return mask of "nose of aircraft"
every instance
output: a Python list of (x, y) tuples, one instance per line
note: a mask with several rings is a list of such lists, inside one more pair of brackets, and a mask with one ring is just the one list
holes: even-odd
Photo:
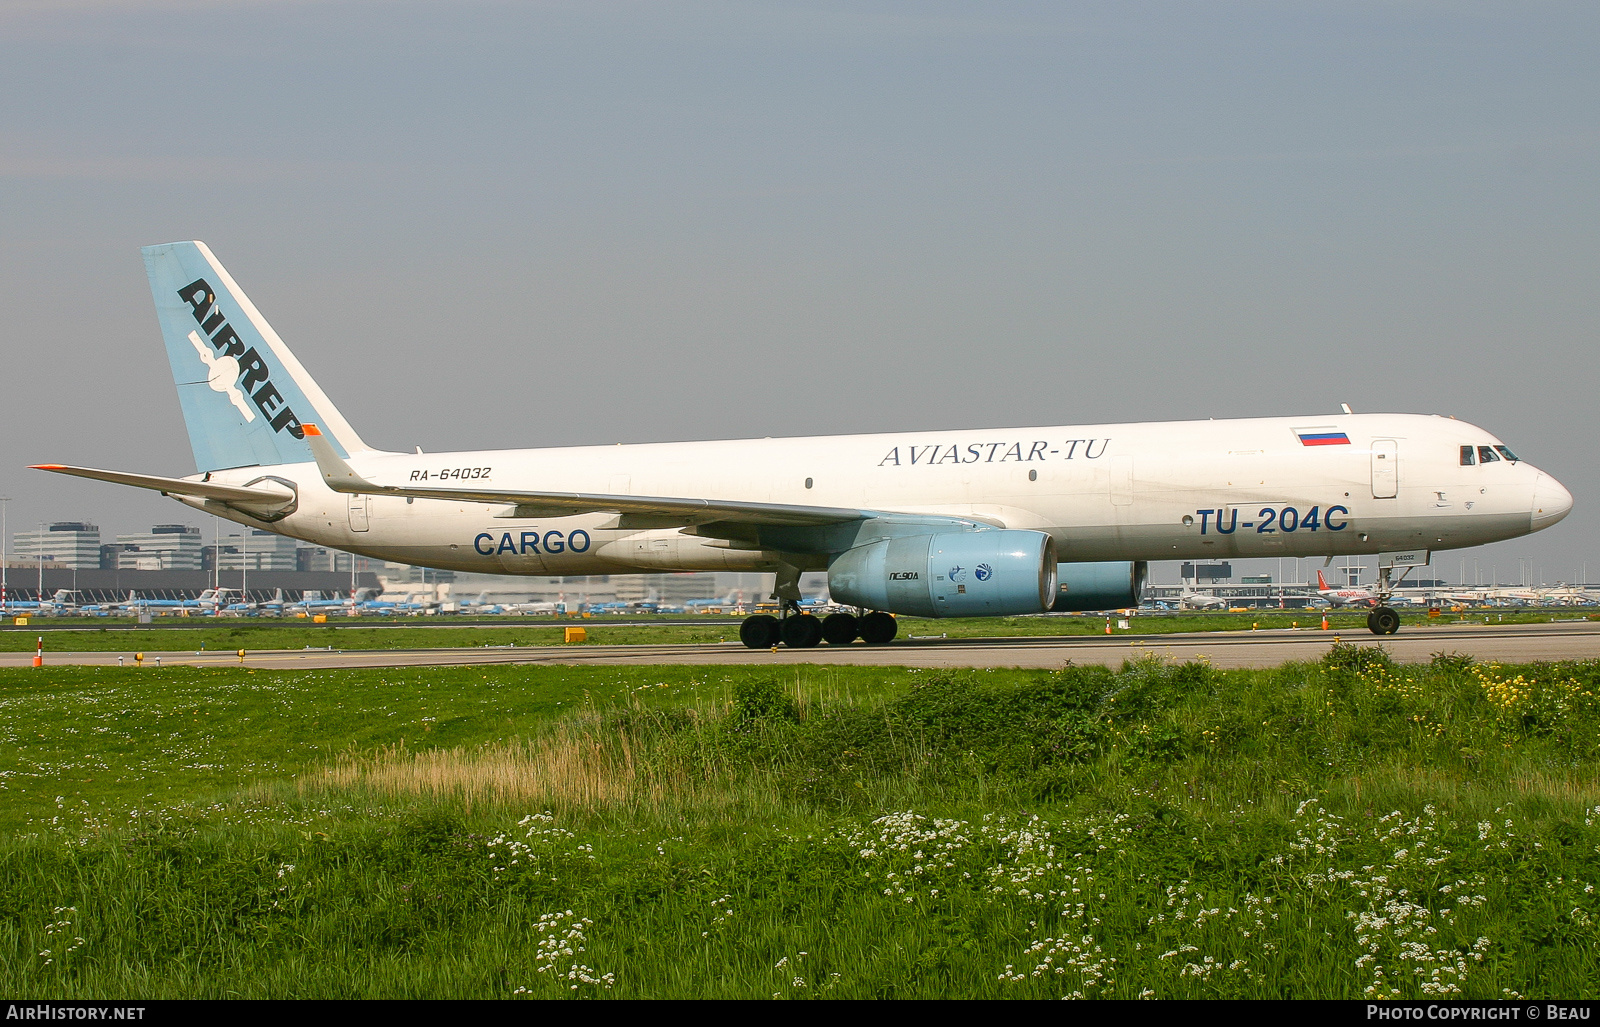
[(1531, 530), (1537, 531), (1547, 527), (1561, 520), (1570, 512), (1573, 500), (1570, 492), (1556, 480), (1547, 474), (1539, 473), (1534, 487), (1531, 508)]

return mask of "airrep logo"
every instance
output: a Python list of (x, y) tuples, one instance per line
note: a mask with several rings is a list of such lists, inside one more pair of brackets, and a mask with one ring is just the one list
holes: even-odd
[(209, 387), (218, 392), (226, 394), (248, 423), (254, 421), (254, 413), (245, 402), (246, 394), (276, 432), (288, 431), (296, 439), (305, 437), (301, 423), (273, 384), (265, 361), (254, 347), (246, 347), (217, 305), (214, 292), (206, 280), (199, 279), (177, 291), (179, 297), (192, 307), (195, 319), (209, 340), (210, 349), (196, 332), (189, 332), (189, 340), (207, 367)]

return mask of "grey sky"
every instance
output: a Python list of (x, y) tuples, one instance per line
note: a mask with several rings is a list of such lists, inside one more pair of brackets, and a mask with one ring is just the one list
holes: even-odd
[(369, 443), (425, 450), (1293, 413), (1354, 408), (1449, 413), (1487, 427), (1573, 490), (1575, 513), (1544, 534), (1465, 554), (1514, 578), (1519, 557), (1536, 560), (1546, 581), (1600, 573), (1600, 469), (1592, 437), (1600, 289), (1600, 8), (1591, 3), (932, 4), (206, 2), (83, 1), (0, 5), (0, 296), (7, 368), (0, 476), (13, 530), (43, 519), (96, 518), (108, 534), (186, 515), (167, 500), (22, 469), (45, 460), (173, 474), (193, 470), (137, 247), (188, 237), (206, 240)]

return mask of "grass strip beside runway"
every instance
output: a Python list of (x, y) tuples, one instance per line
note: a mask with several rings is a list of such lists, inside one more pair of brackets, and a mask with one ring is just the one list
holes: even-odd
[(0, 984), (11, 993), (59, 996), (884, 997), (1587, 995), (1600, 948), (1600, 663), (1491, 668), (1442, 653), (1429, 664), (1393, 667), (1379, 649), (1340, 645), (1323, 662), (1247, 672), (1145, 658), (1115, 670), (926, 672), (873, 668), (508, 667), (320, 672), (53, 669), (0, 672), (0, 812)]

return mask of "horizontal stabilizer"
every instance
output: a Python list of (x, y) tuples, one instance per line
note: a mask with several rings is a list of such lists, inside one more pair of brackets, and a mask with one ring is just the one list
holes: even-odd
[(306, 441), (329, 488), (340, 493), (381, 495), (517, 506), (520, 516), (555, 516), (597, 512), (659, 514), (690, 518), (698, 521), (731, 520), (761, 524), (811, 526), (842, 523), (874, 517), (875, 513), (859, 509), (700, 499), (582, 493), (497, 490), (481, 488), (467, 489), (422, 488), (377, 484), (366, 479), (335, 451), (315, 424), (303, 425)]
[(166, 494), (187, 496), (255, 507), (287, 506), (295, 501), (294, 493), (277, 484), (267, 488), (234, 486), (208, 482), (63, 465), (32, 465), (33, 469), (37, 469), (153, 490)]

